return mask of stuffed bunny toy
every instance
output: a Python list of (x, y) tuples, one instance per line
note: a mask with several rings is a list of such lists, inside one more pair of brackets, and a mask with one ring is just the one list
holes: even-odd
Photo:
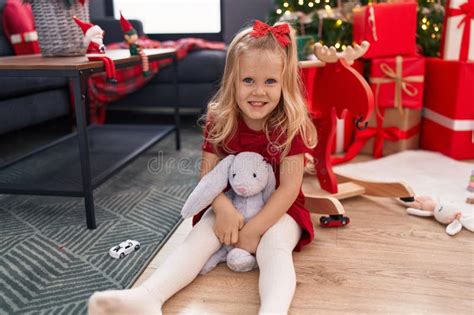
[(463, 227), (472, 232), (474, 232), (474, 216), (469, 216), (463, 215), (459, 208), (452, 204), (443, 204), (429, 196), (416, 196), (414, 201), (403, 203), (408, 206), (407, 213), (413, 215), (427, 217), (433, 216), (439, 223), (446, 225), (446, 233), (452, 236), (460, 232)]
[[(207, 174), (203, 177), (188, 198), (183, 207), (181, 213), (184, 218), (190, 217), (209, 206), (218, 195), (225, 190), (230, 182), (231, 189), (226, 194), (232, 201), (237, 210), (241, 212), (244, 217), (246, 222), (258, 213), (275, 189), (276, 181), (272, 167), (264, 159), (260, 154), (252, 152), (243, 152), (236, 155), (229, 155), (223, 159)], [(255, 257), (246, 251), (241, 249), (230, 246), (223, 245), (218, 251), (211, 256), (201, 271), (202, 275), (212, 270), (218, 263), (226, 261), (229, 268), (234, 271), (239, 272), (244, 272), (249, 271), (257, 266)]]

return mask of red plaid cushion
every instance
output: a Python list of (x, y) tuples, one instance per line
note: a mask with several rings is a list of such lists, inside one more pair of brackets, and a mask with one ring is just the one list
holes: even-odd
[[(145, 78), (142, 74), (142, 68), (139, 64), (132, 67), (117, 69), (116, 73), (118, 84), (112, 84), (106, 82), (104, 73), (93, 75), (88, 82), (88, 92), (90, 108), (90, 123), (104, 124), (106, 117), (106, 104), (116, 101), (139, 89), (148, 83), (158, 72), (159, 68), (171, 64), (172, 58), (150, 62), (150, 75)], [(226, 45), (222, 42), (211, 42), (200, 39), (192, 38), (187, 38), (176, 41), (168, 41), (162, 42), (150, 39), (143, 36), (140, 40), (140, 45), (144, 48), (173, 48), (177, 50), (177, 56), (178, 60), (184, 58), (190, 51), (203, 49), (224, 50)], [(128, 45), (124, 42), (107, 45), (107, 49), (128, 49)]]

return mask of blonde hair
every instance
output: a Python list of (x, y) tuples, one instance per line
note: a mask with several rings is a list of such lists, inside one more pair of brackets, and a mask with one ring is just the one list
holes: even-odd
[(239, 58), (245, 52), (251, 50), (262, 50), (279, 53), (283, 60), (282, 81), (282, 94), (279, 104), (269, 115), (265, 121), (264, 131), (269, 141), (271, 132), (277, 131), (277, 139), (284, 139), (283, 143), (275, 144), (284, 157), (288, 153), (292, 141), (299, 131), (306, 147), (313, 148), (317, 145), (316, 129), (309, 116), (301, 91), (301, 82), (299, 76), (295, 32), (291, 27), (289, 37), (291, 42), (284, 48), (270, 31), (268, 35), (256, 38), (249, 34), (254, 30), (250, 27), (242, 30), (235, 36), (228, 48), (226, 63), (222, 80), (219, 90), (209, 103), (207, 113), (202, 119), (210, 125), (206, 140), (216, 148), (220, 145), (228, 151), (227, 143), (235, 133), (237, 129), (239, 110), (236, 100), (236, 86), (239, 74)]

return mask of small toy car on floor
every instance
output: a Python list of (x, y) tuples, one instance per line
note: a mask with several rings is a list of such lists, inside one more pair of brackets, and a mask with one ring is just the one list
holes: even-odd
[(133, 251), (137, 251), (140, 247), (140, 243), (138, 241), (134, 240), (127, 240), (123, 242), (122, 241), (119, 245), (112, 247), (109, 251), (109, 255), (114, 258), (122, 258), (124, 257)]
[(329, 216), (323, 216), (320, 218), (320, 222), (321, 226), (326, 227), (338, 227), (348, 225), (350, 222), (350, 218), (342, 215), (331, 215)]

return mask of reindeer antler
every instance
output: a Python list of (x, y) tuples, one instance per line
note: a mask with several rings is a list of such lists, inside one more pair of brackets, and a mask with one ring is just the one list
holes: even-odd
[(327, 46), (323, 46), (322, 44), (318, 43), (316, 43), (313, 48), (313, 52), (320, 61), (328, 63), (336, 63), (339, 58), (336, 49), (332, 46), (328, 48)]
[(351, 65), (353, 64), (354, 60), (364, 55), (367, 51), (370, 45), (368, 41), (363, 41), (360, 45), (348, 46), (344, 51), (344, 52), (338, 54), (340, 59), (341, 58), (345, 59), (348, 64)]
[(367, 41), (364, 41), (360, 44), (362, 45), (348, 46), (343, 53), (338, 53), (333, 46), (329, 47), (323, 45), (319, 43), (316, 43), (313, 48), (313, 52), (320, 61), (327, 63), (332, 63), (337, 62), (338, 59), (345, 59), (348, 64), (352, 65), (355, 60), (360, 57), (366, 53), (370, 45)]
[(313, 53), (317, 58), (316, 60), (300, 61), (299, 63), (301, 68), (320, 67), (324, 67), (328, 63), (336, 63), (340, 59), (344, 59), (349, 65), (353, 64), (354, 60), (364, 55), (367, 51), (370, 45), (368, 41), (363, 41), (360, 45), (348, 46), (343, 53), (338, 53), (334, 47), (330, 47), (324, 46), (320, 43), (316, 43), (313, 47)]

